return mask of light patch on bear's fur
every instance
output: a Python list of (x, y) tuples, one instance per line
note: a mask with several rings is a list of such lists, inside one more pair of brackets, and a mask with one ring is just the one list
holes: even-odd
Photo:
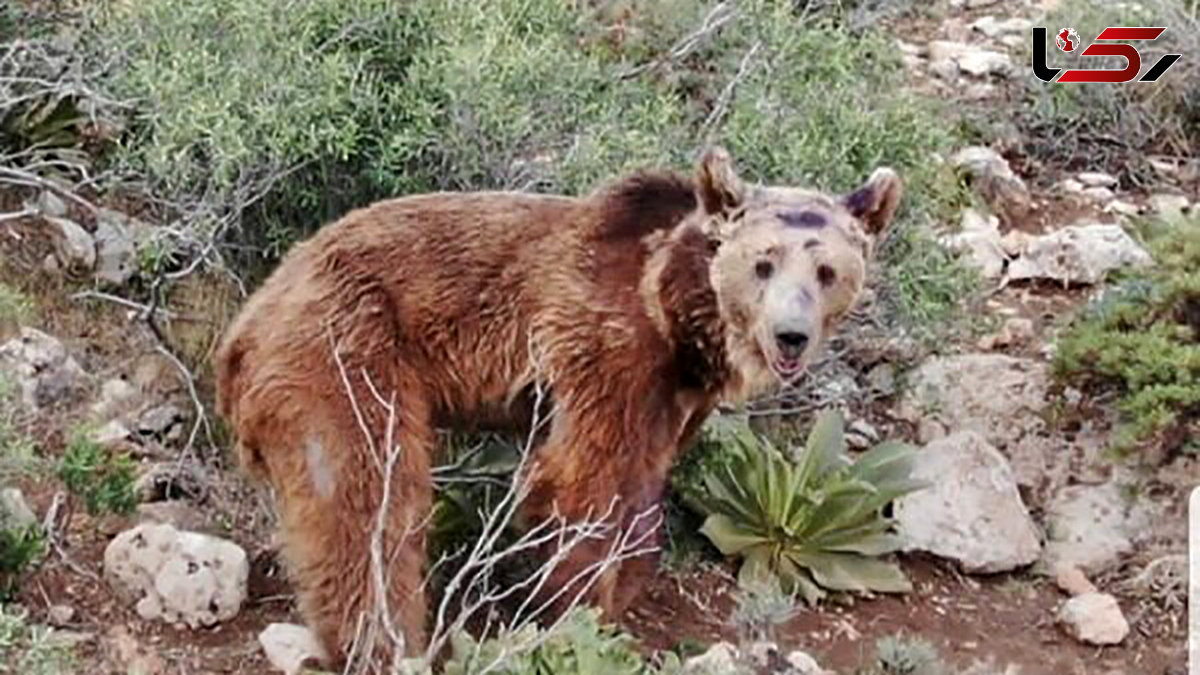
[(320, 442), (315, 438), (309, 438), (305, 444), (305, 455), (309, 473), (315, 490), (320, 497), (325, 498), (331, 497), (336, 486), (336, 479), (332, 468)]

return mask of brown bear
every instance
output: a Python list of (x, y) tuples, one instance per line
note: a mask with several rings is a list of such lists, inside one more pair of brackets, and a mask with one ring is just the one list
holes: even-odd
[[(382, 560), (388, 560), (387, 607), (410, 652), (425, 643), (425, 526), (431, 507), (436, 428), (518, 427), (530, 418), (534, 385), (549, 394), (553, 412), (528, 473), (531, 488), (522, 510), (527, 523), (555, 515), (572, 521), (603, 511), (627, 528), (662, 499), (669, 469), (683, 447), (719, 402), (743, 400), (795, 379), (860, 294), (874, 238), (892, 220), (902, 189), (893, 171), (879, 168), (861, 188), (841, 198), (788, 187), (754, 186), (739, 179), (726, 152), (714, 148), (701, 159), (694, 179), (671, 173), (639, 173), (580, 198), (501, 192), (409, 196), (352, 212), (295, 247), (243, 308), (216, 351), (219, 407), (238, 437), (240, 461), (251, 473), (268, 478), (280, 507), (283, 546), (304, 615), (334, 659), (345, 658), (382, 585), (371, 577), (371, 533), (384, 496), (383, 464), (389, 442), (400, 449), (390, 486)], [(615, 619), (654, 569), (648, 555), (606, 572), (585, 597)], [(605, 541), (570, 550), (547, 587), (566, 583), (604, 551)]]

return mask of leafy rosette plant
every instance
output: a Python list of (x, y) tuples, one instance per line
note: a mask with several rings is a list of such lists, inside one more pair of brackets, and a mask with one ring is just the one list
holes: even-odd
[(687, 496), (691, 505), (707, 516), (701, 530), (724, 555), (742, 557), (739, 584), (761, 582), (774, 575), (786, 592), (801, 594), (811, 605), (826, 596), (826, 591), (899, 593), (911, 591), (911, 584), (899, 565), (879, 557), (897, 551), (900, 544), (883, 509), (895, 499), (924, 486), (911, 477), (913, 447), (897, 442), (883, 442), (852, 462), (846, 452), (841, 415), (827, 412), (820, 415), (805, 445), (790, 459), (744, 424), (726, 425), (717, 431), (724, 447), (722, 461), (709, 464), (703, 476), (703, 488)]

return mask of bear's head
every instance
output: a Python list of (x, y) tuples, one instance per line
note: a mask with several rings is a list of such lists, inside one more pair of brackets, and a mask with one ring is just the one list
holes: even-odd
[(728, 154), (720, 148), (707, 151), (699, 165), (695, 182), (699, 205), (698, 222), (714, 249), (708, 274), (725, 330), (725, 355), (732, 379), (724, 397), (741, 400), (798, 379), (822, 343), (854, 305), (861, 292), (874, 243), (892, 220), (902, 192), (900, 179), (893, 170), (879, 167), (861, 187), (845, 196), (831, 196), (798, 188), (748, 185), (738, 177)]

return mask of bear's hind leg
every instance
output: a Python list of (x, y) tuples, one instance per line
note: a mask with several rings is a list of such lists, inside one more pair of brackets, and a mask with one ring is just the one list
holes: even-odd
[[(356, 392), (357, 414), (339, 384), (330, 392), (343, 391), (342, 401), (327, 400), (296, 428), (319, 429), (317, 433), (296, 440), (299, 451), (291, 453), (306, 480), (276, 482), (281, 510), (285, 555), (298, 590), (300, 610), (335, 662), (371, 663), (363, 672), (387, 672), (393, 656), (404, 656), (395, 649), (397, 636), (403, 638), (405, 654), (419, 653), (424, 647), (424, 587), (425, 533), (432, 497), (429, 463), (435, 441), (427, 401), (414, 389), (398, 389), (392, 433), (387, 432), (389, 413), (367, 388)], [(391, 440), (394, 454), (386, 447)]]

